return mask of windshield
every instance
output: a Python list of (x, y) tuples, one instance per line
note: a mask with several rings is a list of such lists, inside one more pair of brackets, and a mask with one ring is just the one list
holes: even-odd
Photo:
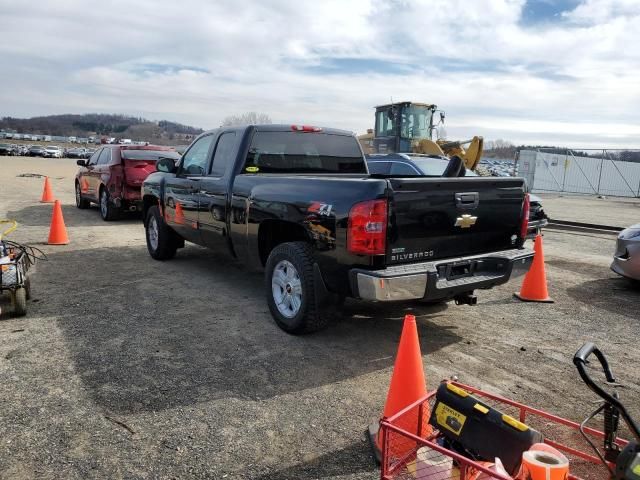
[(426, 107), (413, 105), (411, 106), (403, 107), (401, 117), (401, 138), (418, 139), (429, 138), (429, 127), (432, 113), (430, 109)]
[(365, 162), (356, 139), (352, 136), (316, 133), (264, 131), (255, 133), (246, 160), (244, 172), (251, 173), (366, 173)]

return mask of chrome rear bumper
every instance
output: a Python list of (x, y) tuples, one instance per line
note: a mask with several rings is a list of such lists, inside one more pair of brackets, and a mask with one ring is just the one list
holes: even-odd
[(382, 270), (374, 270), (354, 269), (350, 271), (352, 290), (357, 298), (374, 301), (394, 301), (414, 299), (436, 300), (452, 298), (458, 294), (478, 289), (487, 289), (505, 283), (513, 276), (518, 276), (527, 272), (533, 259), (533, 251), (529, 249), (514, 249), (473, 256), (452, 258), (414, 264), (392, 266)]

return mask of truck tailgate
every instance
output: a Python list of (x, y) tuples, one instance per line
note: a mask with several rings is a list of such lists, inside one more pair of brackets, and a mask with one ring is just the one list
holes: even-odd
[(388, 178), (390, 190), (390, 227), (387, 244), (386, 263), (390, 265), (484, 253), (514, 248), (518, 244), (525, 188), (523, 178), (466, 177), (462, 178), (409, 178)]

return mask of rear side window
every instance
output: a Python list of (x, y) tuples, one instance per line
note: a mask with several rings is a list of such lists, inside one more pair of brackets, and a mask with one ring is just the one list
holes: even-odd
[(420, 175), (420, 173), (410, 165), (400, 162), (392, 162), (391, 167), (391, 175), (407, 175), (411, 176)]
[(366, 173), (365, 162), (356, 139), (350, 136), (319, 133), (305, 133), (293, 132), (256, 132), (252, 141), (245, 164), (244, 172), (256, 173)]
[(231, 162), (233, 154), (235, 150), (236, 138), (235, 132), (228, 132), (221, 135), (218, 141), (214, 155), (210, 174), (213, 176), (222, 176), (225, 174), (227, 167)]
[(375, 162), (368, 162), (369, 172), (371, 174), (377, 174), (388, 175), (390, 170), (390, 162), (373, 161)]

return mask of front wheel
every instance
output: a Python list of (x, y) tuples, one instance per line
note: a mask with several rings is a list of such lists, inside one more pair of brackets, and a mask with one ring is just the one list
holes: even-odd
[(278, 326), (285, 331), (292, 334), (311, 333), (322, 329), (327, 326), (329, 319), (326, 311), (320, 310), (316, 304), (313, 268), (313, 256), (311, 246), (304, 242), (287, 242), (279, 245), (272, 250), (266, 263), (265, 280), (268, 306), (273, 317)]
[(75, 193), (76, 207), (80, 209), (85, 209), (89, 208), (90, 204), (91, 203), (87, 200), (82, 198), (81, 191), (80, 183), (76, 181), (75, 188)]
[(145, 222), (146, 242), (149, 253), (151, 257), (157, 260), (167, 260), (173, 258), (175, 255), (180, 243), (180, 236), (168, 226), (160, 214), (158, 206), (153, 206), (148, 210)]
[(117, 208), (113, 204), (110, 200), (108, 191), (107, 191), (106, 187), (100, 190), (99, 205), (100, 212), (101, 216), (104, 221), (110, 221), (116, 219), (119, 213)]

